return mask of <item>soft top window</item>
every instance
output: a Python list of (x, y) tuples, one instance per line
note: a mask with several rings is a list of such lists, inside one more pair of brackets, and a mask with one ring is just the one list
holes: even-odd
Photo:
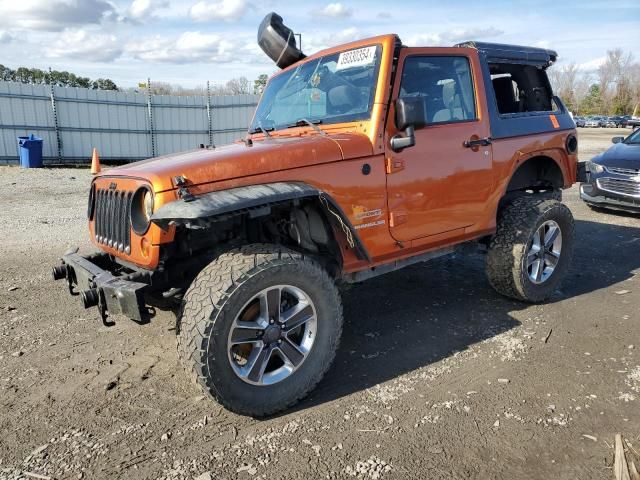
[(477, 117), (475, 109), (474, 92), (470, 65), (467, 57), (457, 56), (421, 56), (417, 55), (408, 57), (405, 61), (402, 74), (399, 97), (409, 97), (416, 96), (421, 97), (424, 101), (429, 123), (443, 123), (473, 120)]
[(499, 114), (514, 114), (530, 112), (546, 112), (554, 110), (550, 85), (545, 71), (534, 66), (513, 64), (501, 64), (493, 63), (489, 66)]

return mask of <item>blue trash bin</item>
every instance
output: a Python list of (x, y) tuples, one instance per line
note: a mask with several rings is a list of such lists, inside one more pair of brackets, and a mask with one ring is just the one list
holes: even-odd
[(43, 152), (43, 142), (42, 138), (37, 137), (32, 134), (25, 137), (17, 137), (18, 141), (20, 164), (22, 168), (41, 168), (43, 165), (42, 150)]

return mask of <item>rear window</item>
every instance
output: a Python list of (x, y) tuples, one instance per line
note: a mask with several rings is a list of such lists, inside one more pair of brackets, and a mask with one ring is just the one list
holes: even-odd
[(526, 65), (489, 63), (493, 89), (494, 89), (497, 107), (500, 114), (519, 114), (533, 112), (547, 112), (555, 110), (551, 88), (545, 71), (534, 66)]

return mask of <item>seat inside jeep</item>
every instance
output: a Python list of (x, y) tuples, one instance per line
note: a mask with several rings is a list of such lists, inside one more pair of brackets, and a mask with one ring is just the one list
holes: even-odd
[(437, 123), (461, 121), (474, 119), (476, 116), (470, 68), (468, 61), (462, 57), (448, 56), (437, 57), (433, 56), (417, 56), (407, 58), (402, 75), (400, 97), (421, 97), (424, 102), (429, 123)]
[(534, 66), (517, 64), (503, 64), (491, 63), (490, 68), (493, 88), (495, 95), (497, 108), (500, 114), (514, 114), (530, 112), (544, 112), (553, 110), (551, 90), (545, 71)]
[(460, 96), (456, 91), (456, 86), (455, 81), (450, 81), (442, 84), (442, 94), (441, 96), (444, 107), (433, 114), (432, 122), (444, 122), (455, 121), (464, 119), (464, 113), (462, 108)]

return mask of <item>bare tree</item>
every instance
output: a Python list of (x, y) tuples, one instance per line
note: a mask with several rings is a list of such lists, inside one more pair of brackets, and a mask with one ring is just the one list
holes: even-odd
[(576, 111), (578, 108), (578, 104), (576, 96), (576, 89), (578, 74), (579, 72), (576, 63), (572, 63), (558, 68), (552, 68), (549, 72), (549, 77), (555, 92), (563, 101), (567, 105), (570, 110)]
[(555, 93), (558, 94), (560, 88), (561, 80), (561, 69), (555, 66), (550, 68), (547, 73), (552, 87)]
[(174, 90), (174, 86), (167, 82), (151, 81), (151, 94), (156, 95), (172, 95)]
[(235, 78), (228, 81), (225, 86), (228, 93), (232, 95), (246, 94), (250, 94), (250, 83), (247, 78), (242, 76), (242, 77)]
[(640, 104), (640, 63), (636, 62), (632, 54), (619, 49), (608, 51), (605, 60), (595, 73), (588, 71), (582, 71), (574, 64), (553, 67), (547, 72), (555, 93), (560, 96), (569, 109), (577, 114), (631, 114), (635, 106)]
[(579, 115), (583, 114), (583, 111), (585, 100), (589, 94), (590, 89), (591, 81), (590, 75), (586, 73), (582, 73), (578, 75), (574, 89), (575, 113)]
[(211, 94), (215, 96), (248, 94), (251, 93), (251, 82), (245, 77), (237, 77), (239, 78), (234, 78), (228, 81), (223, 85), (214, 85), (210, 87)]
[(625, 55), (622, 49), (619, 48), (607, 51), (607, 56), (605, 61), (598, 69), (598, 76), (603, 106), (608, 113), (613, 110), (614, 99), (619, 93), (619, 85), (623, 85), (625, 93), (627, 89), (624, 85), (632, 82), (629, 78), (630, 68), (633, 64), (633, 55), (629, 53)]
[(628, 74), (630, 79), (632, 80), (631, 87), (631, 92), (632, 112), (626, 112), (631, 113), (636, 109), (640, 107), (640, 63), (633, 63), (629, 68)]

